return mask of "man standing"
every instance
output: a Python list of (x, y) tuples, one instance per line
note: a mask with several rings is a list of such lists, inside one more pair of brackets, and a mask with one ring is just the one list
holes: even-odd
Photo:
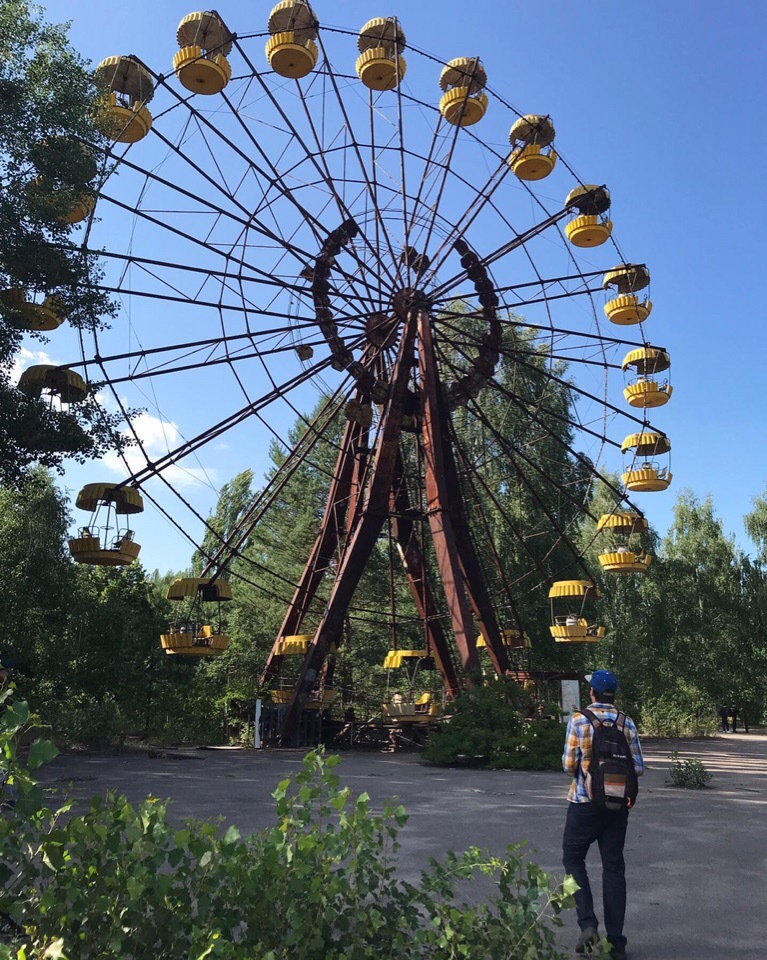
[(729, 719), (730, 711), (726, 706), (722, 706), (719, 711), (719, 715), (721, 722), (722, 732), (729, 732)]
[(618, 683), (616, 676), (608, 670), (600, 669), (586, 678), (590, 685), (590, 719), (583, 713), (575, 713), (568, 723), (563, 761), (563, 770), (573, 778), (568, 795), (568, 809), (563, 840), (563, 862), (566, 872), (574, 877), (580, 888), (575, 897), (578, 922), (581, 932), (575, 953), (586, 953), (595, 949), (599, 939), (598, 929), (585, 859), (592, 842), (598, 843), (603, 870), (603, 902), (606, 933), (611, 949), (611, 960), (626, 960), (626, 939), (623, 934), (626, 900), (625, 863), (623, 853), (630, 803), (618, 810), (612, 810), (592, 799), (587, 781), (592, 753), (593, 717), (597, 724), (606, 721), (622, 726), (636, 774), (643, 774), (644, 763), (637, 729), (632, 720), (618, 711), (614, 704)]

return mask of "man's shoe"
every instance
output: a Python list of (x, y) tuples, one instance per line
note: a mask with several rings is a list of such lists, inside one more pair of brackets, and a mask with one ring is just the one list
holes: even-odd
[(627, 960), (627, 954), (624, 948), (612, 948), (610, 954), (610, 960)]
[(591, 953), (596, 949), (599, 939), (597, 928), (589, 927), (582, 931), (574, 951), (579, 954)]

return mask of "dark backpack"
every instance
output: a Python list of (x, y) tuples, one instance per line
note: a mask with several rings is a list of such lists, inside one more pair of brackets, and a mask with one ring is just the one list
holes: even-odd
[(626, 715), (619, 711), (615, 719), (599, 719), (589, 708), (581, 711), (593, 728), (592, 737), (591, 760), (586, 775), (586, 788), (592, 802), (610, 811), (619, 811), (634, 806), (638, 793), (638, 781), (629, 744), (625, 734)]

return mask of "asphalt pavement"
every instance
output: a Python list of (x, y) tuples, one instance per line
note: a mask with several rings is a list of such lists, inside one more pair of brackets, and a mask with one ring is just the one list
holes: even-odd
[[(767, 918), (767, 735), (734, 734), (696, 741), (644, 741), (648, 769), (640, 782), (639, 802), (631, 814), (626, 845), (628, 889), (627, 937), (630, 960), (764, 960)], [(401, 835), (400, 869), (403, 876), (414, 879), (429, 857), (475, 845), (501, 854), (507, 843), (526, 841), (530, 857), (550, 872), (561, 873), (561, 845), (567, 778), (556, 773), (493, 772), (425, 767), (414, 754), (346, 752), (337, 770), (343, 782), (357, 792), (368, 791), (375, 805), (389, 797), (399, 797), (411, 818)], [(279, 781), (302, 764), (299, 751), (200, 750), (159, 748), (155, 751), (114, 755), (72, 754), (59, 757), (40, 773), (47, 784), (66, 785), (81, 799), (112, 787), (136, 802), (148, 794), (171, 800), (174, 819), (223, 817), (244, 832), (259, 830), (275, 821), (271, 792)], [(682, 790), (666, 783), (670, 751), (701, 759), (714, 777), (708, 790)], [(597, 848), (588, 857), (592, 886), (598, 903), (601, 880)], [(573, 913), (563, 945), (574, 942), (577, 932)]]

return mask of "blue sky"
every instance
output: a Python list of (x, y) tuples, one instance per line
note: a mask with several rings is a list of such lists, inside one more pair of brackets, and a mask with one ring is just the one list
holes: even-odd
[[(647, 2), (640, 7), (609, 2), (521, 4), (480, 0), (472, 5), (454, 2), (382, 5), (368, 0), (338, 0), (314, 5), (321, 23), (356, 29), (370, 17), (398, 15), (411, 43), (443, 59), (480, 55), (492, 87), (523, 112), (550, 113), (557, 127), (557, 147), (584, 180), (610, 186), (616, 237), (629, 260), (647, 263), (652, 273), (653, 313), (647, 325), (648, 338), (670, 350), (674, 397), (652, 420), (671, 436), (674, 485), (666, 494), (645, 495), (640, 504), (653, 524), (665, 533), (676, 494), (687, 486), (703, 497), (710, 492), (727, 530), (745, 544), (741, 518), (767, 483), (767, 466), (762, 438), (765, 346), (764, 297), (761, 288), (765, 202), (765, 76), (763, 41), (767, 27), (767, 8), (757, 3)], [(71, 40), (94, 63), (111, 54), (135, 53), (159, 71), (169, 72), (178, 21), (191, 10), (187, 2), (132, 0), (129, 10), (100, 0), (51, 0), (46, 6), (49, 20), (72, 20)], [(215, 501), (215, 487), (249, 464), (259, 476), (267, 465), (264, 434), (254, 434), (220, 449), (191, 469), (207, 471), (212, 483), (189, 486), (187, 494), (204, 514)], [(143, 515), (143, 562), (150, 568), (183, 567), (190, 548), (161, 521)], [(271, 3), (218, 0), (217, 8), (233, 30), (247, 34), (264, 29)], [(69, 470), (64, 485), (73, 490), (95, 475), (93, 467)], [(506, 132), (493, 127), (491, 111), (483, 122), (488, 138), (500, 142)], [(165, 319), (173, 331), (185, 331), (187, 320), (172, 310)], [(238, 406), (236, 391), (216, 397), (222, 411)], [(196, 384), (189, 377), (177, 397), (181, 406)], [(61, 341), (45, 348), (60, 360), (67, 349)], [(599, 268), (612, 265), (594, 251), (588, 251)], [(619, 456), (606, 465), (618, 470)]]

